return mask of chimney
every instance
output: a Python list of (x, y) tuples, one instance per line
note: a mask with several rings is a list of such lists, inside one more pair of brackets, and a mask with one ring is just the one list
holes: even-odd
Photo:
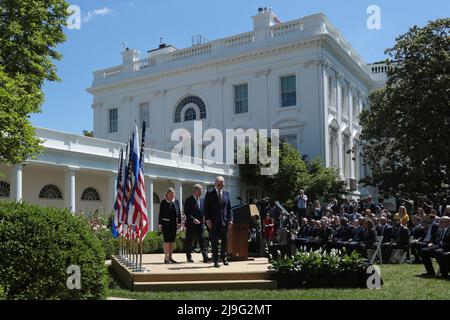
[(254, 26), (255, 41), (261, 40), (265, 38), (267, 29), (272, 26), (280, 22), (276, 14), (272, 10), (272, 8), (265, 7), (263, 8), (259, 8), (257, 15), (252, 17)]
[(122, 63), (125, 71), (132, 71), (134, 62), (138, 61), (139, 59), (139, 51), (135, 49), (125, 48), (125, 49), (122, 53), (122, 59), (123, 57)]

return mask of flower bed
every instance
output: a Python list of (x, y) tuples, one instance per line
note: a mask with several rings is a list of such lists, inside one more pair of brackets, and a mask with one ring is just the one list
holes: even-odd
[(371, 264), (357, 253), (348, 254), (337, 250), (333, 250), (329, 253), (320, 250), (313, 252), (299, 251), (292, 257), (279, 257), (275, 260), (271, 261), (270, 271), (271, 279), (278, 281), (278, 289), (321, 288), (367, 288), (367, 278), (371, 275), (367, 273), (367, 269)]

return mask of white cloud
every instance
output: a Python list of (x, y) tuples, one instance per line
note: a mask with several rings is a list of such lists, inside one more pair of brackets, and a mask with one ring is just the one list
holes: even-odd
[(104, 8), (98, 9), (92, 10), (94, 11), (89, 11), (85, 16), (83, 20), (83, 22), (87, 22), (91, 21), (98, 16), (105, 16), (113, 14), (113, 10), (109, 8), (105, 7)]

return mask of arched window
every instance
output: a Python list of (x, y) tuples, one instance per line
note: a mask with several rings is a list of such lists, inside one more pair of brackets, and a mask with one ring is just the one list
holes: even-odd
[(39, 197), (41, 199), (63, 199), (62, 193), (61, 192), (59, 188), (52, 184), (44, 186), (40, 192)]
[[(196, 96), (188, 96), (180, 101), (175, 109), (174, 120), (175, 123), (180, 123), (182, 118), (182, 114), (183, 108), (189, 104), (193, 104), (197, 106), (200, 113), (200, 119), (205, 119), (206, 117), (206, 108), (205, 104), (202, 99)], [(186, 116), (188, 109), (185, 113), (185, 118), (187, 117)], [(187, 121), (191, 121), (189, 120), (184, 120)], [(197, 120), (197, 115), (196, 118)]]
[(10, 196), (10, 184), (6, 182), (2, 181), (0, 181), (0, 198), (9, 198)]
[(193, 121), (197, 120), (197, 114), (195, 109), (193, 108), (188, 108), (185, 113), (184, 115), (184, 119), (187, 123), (189, 121)]
[(153, 203), (159, 203), (161, 202), (159, 196), (155, 193), (153, 193)]
[(96, 189), (92, 187), (87, 187), (83, 192), (81, 198), (81, 200), (88, 201), (101, 201), (100, 195)]

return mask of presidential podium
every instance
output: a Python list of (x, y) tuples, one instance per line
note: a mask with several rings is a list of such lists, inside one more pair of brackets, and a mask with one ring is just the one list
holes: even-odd
[(231, 256), (231, 261), (244, 261), (248, 259), (248, 247), (249, 231), (252, 221), (253, 216), (259, 216), (259, 211), (256, 205), (243, 205), (232, 208), (234, 225), (229, 226), (228, 235), (227, 251)]

